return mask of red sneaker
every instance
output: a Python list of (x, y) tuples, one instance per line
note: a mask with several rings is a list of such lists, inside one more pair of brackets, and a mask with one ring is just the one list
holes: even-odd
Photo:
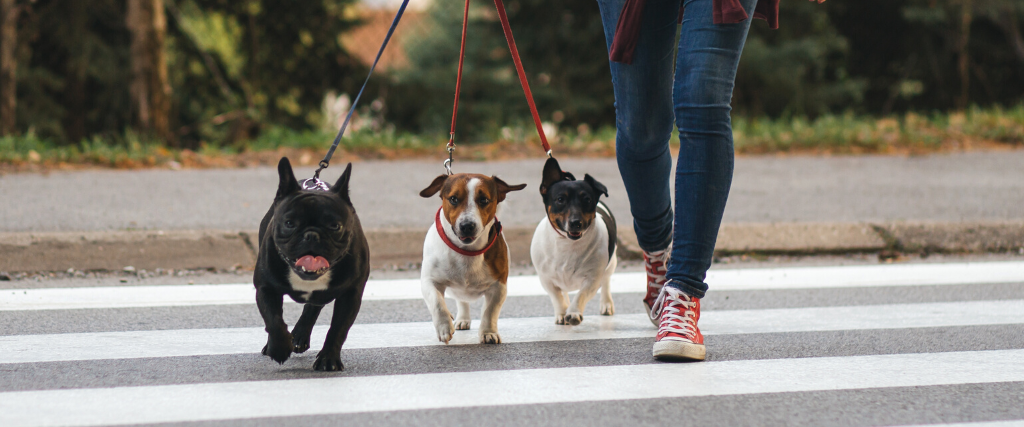
[(669, 254), (668, 249), (655, 252), (643, 252), (647, 277), (647, 291), (643, 301), (646, 310), (650, 320), (658, 328), (659, 324), (658, 318), (652, 315), (652, 308), (657, 300), (666, 281), (667, 265)]
[(700, 315), (700, 299), (692, 297), (673, 287), (665, 287), (654, 305), (655, 309), (653, 315), (658, 316), (660, 320), (659, 328), (653, 348), (653, 356), (658, 359), (665, 360), (704, 360), (706, 354), (703, 337), (697, 325)]

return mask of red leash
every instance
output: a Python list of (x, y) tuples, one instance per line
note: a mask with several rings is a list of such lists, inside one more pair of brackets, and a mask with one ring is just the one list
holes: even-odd
[(486, 247), (478, 251), (467, 251), (455, 245), (447, 236), (441, 224), (441, 214), (443, 207), (438, 210), (435, 219), (435, 228), (444, 243), (452, 250), (462, 255), (472, 257), (481, 255), (488, 251), (495, 243), (501, 234), (502, 228), (501, 223), (495, 219), (495, 223), (493, 227), (495, 231), (494, 236), (490, 241)]
[(464, 14), (462, 30), (460, 52), (454, 101), (450, 134), (450, 139), (446, 147), (448, 154), (448, 158), (444, 163), (448, 175), (452, 175), (451, 168), (451, 164), (453, 160), (453, 153), (455, 146), (454, 140), (459, 99), (461, 84), (465, 52), (468, 21), (468, 15), (470, 0), (466, 0), (464, 10)]
[[(548, 157), (552, 157), (552, 151), (543, 128), (525, 72), (519, 55), (502, 0), (494, 0), (499, 17), (516, 69), (522, 87), (527, 101), (539, 136), (543, 147)], [(450, 135), (450, 139), (446, 147), (449, 157), (444, 163), (447, 173), (451, 175), (451, 166), (453, 159), (453, 152), (455, 147), (454, 138), (465, 51), (468, 21), (469, 0), (466, 0), (464, 12), (460, 53)]]
[(517, 72), (533, 117), (543, 147), (548, 156), (551, 157), (551, 148), (546, 138), (538, 112), (534, 102), (534, 99), (527, 80), (507, 17), (504, 5), (501, 0), (494, 0), (496, 7), (516, 68)]

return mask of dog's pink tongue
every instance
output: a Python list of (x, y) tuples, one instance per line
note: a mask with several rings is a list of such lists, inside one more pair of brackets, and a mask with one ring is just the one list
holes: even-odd
[(308, 271), (317, 271), (329, 267), (329, 262), (325, 258), (318, 256), (315, 257), (310, 255), (307, 255), (300, 258), (296, 261), (296, 266), (305, 268)]

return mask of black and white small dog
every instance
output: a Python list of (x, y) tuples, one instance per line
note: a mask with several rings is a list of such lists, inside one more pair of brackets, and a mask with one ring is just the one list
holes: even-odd
[[(335, 301), (331, 324), (325, 342), (314, 363), (314, 369), (320, 371), (339, 371), (344, 369), (340, 356), (340, 350), (358, 313), (364, 288), (370, 272), (368, 244), (355, 211), (349, 199), (348, 185), (352, 167), (351, 162), (336, 183), (327, 191), (301, 189), (287, 158), (282, 158), (278, 166), (280, 182), (273, 204), (261, 222), (259, 232), (259, 249), (253, 281), (257, 291), (256, 300), (268, 334), (268, 342), (261, 352), (279, 363), (286, 361), (293, 352), (302, 353), (310, 348), (310, 336), (317, 318), (324, 305)], [(282, 316), (284, 294), (304, 305), (301, 316), (290, 333)]]
[[(555, 158), (549, 158), (545, 165), (540, 189), (547, 215), (537, 226), (531, 244), (531, 257), (543, 287), (548, 292), (553, 305), (556, 324), (578, 325), (582, 321), (584, 308), (597, 291), (601, 290), (600, 314), (614, 315), (614, 305), (610, 290), (610, 279), (616, 268), (616, 222), (610, 211), (599, 199), (600, 195), (608, 195), (606, 187), (588, 174), (579, 182), (571, 173), (563, 172)], [(568, 292), (578, 291), (571, 301), (567, 302)]]

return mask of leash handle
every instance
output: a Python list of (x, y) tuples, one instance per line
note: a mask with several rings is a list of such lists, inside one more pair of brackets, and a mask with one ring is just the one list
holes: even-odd
[(508, 45), (513, 58), (519, 79), (531, 111), (532, 116), (544, 150), (549, 158), (552, 157), (552, 150), (544, 132), (537, 108), (536, 108), (533, 95), (528, 83), (509, 23), (502, 0), (494, 0), (495, 4)]
[(341, 140), (343, 135), (349, 124), (358, 103), (382, 55), (409, 3), (409, 0), (403, 0), (403, 2), (398, 10), (385, 38), (380, 48), (364, 82), (357, 95), (354, 99), (351, 105), (348, 113), (332, 145), (323, 159), (319, 162), (319, 166), (314, 173), (314, 179), (319, 180), (320, 172), (328, 167), (331, 159)]

